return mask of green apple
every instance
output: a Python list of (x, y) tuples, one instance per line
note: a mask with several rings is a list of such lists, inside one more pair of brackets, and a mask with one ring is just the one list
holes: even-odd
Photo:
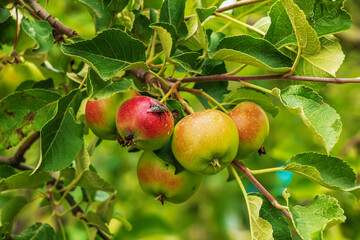
[(258, 150), (262, 145), (264, 141), (269, 134), (269, 124), (268, 119), (266, 114), (262, 108), (256, 104), (251, 102), (242, 102), (236, 106), (233, 110), (228, 113), (228, 116), (233, 119), (234, 122), (237, 127), (239, 135), (239, 145), (238, 152), (236, 158), (239, 159), (247, 157), (250, 154)]
[(180, 173), (175, 174), (175, 166), (163, 160), (152, 151), (144, 151), (139, 160), (137, 167), (137, 172), (139, 183), (144, 192), (155, 197), (163, 204), (166, 201), (176, 203), (180, 203), (185, 201), (193, 195), (199, 187), (202, 180), (202, 175), (192, 173), (184, 169), (179, 172)]
[(237, 128), (231, 118), (221, 111), (215, 110), (203, 110), (189, 115), (181, 120), (175, 127), (172, 139), (171, 146), (174, 155), (178, 161), (183, 167), (192, 172), (202, 174), (215, 174), (226, 168), (235, 157), (238, 149), (239, 139)]

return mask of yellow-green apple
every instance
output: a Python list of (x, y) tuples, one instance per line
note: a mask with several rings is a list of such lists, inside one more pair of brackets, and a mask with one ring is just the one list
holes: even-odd
[(171, 146), (174, 156), (183, 167), (192, 172), (203, 174), (215, 174), (226, 168), (236, 155), (238, 149), (239, 139), (237, 128), (231, 118), (221, 111), (215, 110), (203, 110), (187, 116), (178, 122), (178, 123), (175, 127), (172, 139)]
[(238, 152), (236, 157), (238, 159), (247, 157), (250, 154), (258, 150), (262, 145), (264, 141), (269, 134), (269, 124), (268, 119), (266, 114), (262, 108), (256, 104), (251, 102), (243, 102), (239, 104), (227, 114), (232, 119), (237, 127), (239, 135), (239, 145)]
[(129, 99), (138, 95), (137, 91), (133, 90), (128, 90), (130, 91), (120, 92), (115, 94), (108, 98), (102, 99), (98, 99), (88, 100), (86, 104), (85, 113), (87, 123), (89, 127), (93, 132), (97, 136), (103, 139), (111, 140), (115, 140), (117, 135), (116, 122), (116, 115), (117, 111), (120, 106), (125, 100)]
[(155, 197), (163, 204), (166, 201), (177, 203), (184, 202), (194, 194), (198, 188), (202, 180), (202, 175), (192, 173), (184, 169), (179, 172), (180, 173), (175, 174), (175, 166), (163, 160), (152, 151), (147, 150), (143, 152), (138, 162), (137, 171), (138, 178), (140, 185), (144, 192)]
[(144, 150), (157, 150), (164, 146), (165, 144), (170, 138), (174, 128), (174, 120), (172, 114), (164, 104), (153, 98), (145, 96), (138, 96), (124, 102), (117, 111), (116, 124), (118, 132), (122, 140), (122, 145), (127, 146), (134, 145), (136, 148)]

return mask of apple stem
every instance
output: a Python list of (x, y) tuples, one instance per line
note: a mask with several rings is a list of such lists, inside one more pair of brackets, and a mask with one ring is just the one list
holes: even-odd
[(159, 195), (154, 199), (160, 201), (163, 206), (164, 204), (164, 196), (165, 195), (161, 194)]
[(209, 162), (215, 169), (216, 167), (221, 168), (221, 166), (218, 159), (216, 158), (214, 158)]
[(245, 175), (264, 195), (272, 204), (275, 207), (281, 210), (285, 216), (291, 220), (292, 220), (292, 218), (288, 211), (286, 209), (288, 208), (279, 204), (275, 198), (268, 192), (254, 176), (250, 173), (248, 168), (241, 163), (235, 159), (232, 161), (232, 165), (233, 164), (241, 170)]

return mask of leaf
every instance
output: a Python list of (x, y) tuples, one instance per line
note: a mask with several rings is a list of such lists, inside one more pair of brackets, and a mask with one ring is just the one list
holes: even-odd
[(350, 29), (352, 25), (352, 20), (350, 15), (343, 9), (345, 0), (316, 0), (313, 10), (313, 17), (309, 21), (310, 23), (317, 33), (319, 37), (331, 34), (338, 33)]
[(134, 11), (135, 17), (134, 24), (133, 22), (133, 27), (131, 31), (132, 35), (133, 36), (146, 44), (148, 44), (152, 35), (153, 35), (154, 31), (154, 30), (149, 27), (151, 23), (149, 19), (145, 16), (140, 13), (140, 11)]
[(245, 101), (249, 101), (257, 104), (265, 111), (269, 113), (274, 117), (278, 114), (279, 111), (277, 106), (275, 106), (269, 96), (260, 91), (244, 87), (231, 91), (224, 99), (223, 102), (227, 104), (232, 104), (230, 105), (234, 107), (238, 104)]
[(214, 5), (213, 7), (205, 8), (196, 8), (197, 15), (199, 16), (199, 19), (201, 23), (203, 22), (216, 11), (216, 7)]
[(116, 195), (110, 195), (106, 200), (101, 202), (98, 206), (96, 211), (96, 215), (100, 217), (105, 223), (109, 223), (112, 218), (113, 213), (114, 211), (114, 207), (116, 203)]
[(194, 16), (187, 21), (186, 24), (188, 31), (188, 33), (186, 37), (180, 44), (184, 45), (193, 51), (199, 51), (197, 50), (203, 49), (208, 52), (208, 47), (207, 36), (205, 33), (198, 16)]
[(48, 120), (53, 116), (56, 105), (56, 101), (59, 99), (60, 95), (56, 93), (47, 90), (33, 89), (17, 92), (16, 92), (0, 100), (0, 150), (7, 148), (10, 148), (17, 145), (23, 138), (27, 136), (29, 132), (35, 131), (39, 131)]
[(249, 204), (249, 212), (250, 224), (252, 239), (257, 240), (270, 240), (274, 239), (273, 236), (273, 230), (271, 224), (267, 221), (259, 217), (259, 213), (262, 206), (263, 201), (261, 197), (256, 196), (252, 195), (248, 195), (250, 196), (247, 196)]
[(285, 217), (281, 211), (272, 205), (272, 204), (264, 195), (257, 193), (250, 193), (249, 196), (255, 196), (262, 199), (262, 202), (261, 207), (259, 213), (259, 218), (261, 218), (265, 220), (271, 224), (273, 230), (272, 235), (275, 240), (288, 240), (292, 239), (291, 232), (289, 228), (289, 226)]
[(0, 8), (0, 23), (4, 23), (11, 15), (10, 16), (10, 11), (7, 9)]
[(84, 143), (80, 151), (77, 155), (75, 159), (76, 173), (77, 176), (79, 176), (89, 169), (90, 163), (90, 156), (88, 150), (87, 145)]
[(336, 143), (342, 130), (342, 125), (339, 114), (331, 107), (328, 104), (324, 103), (322, 97), (320, 96), (310, 88), (302, 85), (294, 85), (280, 91), (278, 88), (273, 89), (273, 93), (277, 96), (286, 108), (291, 112), (299, 116), (304, 122), (320, 139), (328, 154)]
[(80, 90), (76, 89), (58, 100), (56, 115), (49, 121), (45, 124), (40, 133), (41, 151), (40, 159), (36, 168), (36, 170), (57, 171), (64, 169), (73, 161), (83, 145), (83, 125), (77, 122), (75, 115), (75, 111), (79, 108), (80, 102), (76, 99), (80, 97)]
[(174, 125), (176, 125), (180, 120), (186, 116), (181, 105), (177, 100), (173, 99), (167, 99), (164, 104), (166, 105), (166, 106), (172, 114), (174, 119)]
[(227, 73), (227, 70), (224, 61), (212, 59), (206, 59), (205, 62), (202, 67), (202, 75), (206, 76), (222, 74)]
[(26, 188), (36, 188), (40, 187), (45, 183), (53, 179), (51, 177), (48, 172), (39, 172), (32, 174), (32, 170), (27, 170), (18, 173), (7, 178), (4, 178), (0, 180), (0, 192), (8, 190)]
[(184, 22), (184, 18), (185, 6), (186, 0), (164, 0), (160, 10), (160, 15), (159, 22), (163, 22), (168, 23), (173, 25), (176, 29), (180, 27), (180, 23)]
[(163, 147), (153, 152), (163, 161), (175, 167), (175, 174), (177, 174), (181, 172), (184, 168), (176, 159), (171, 149), (171, 141), (169, 140)]
[(64, 54), (79, 58), (88, 64), (104, 79), (108, 79), (115, 75), (118, 71), (125, 70), (136, 68), (141, 68), (147, 70), (149, 69), (145, 62), (146, 61), (145, 54), (145, 47), (141, 41), (133, 38), (126, 33), (118, 29), (110, 29), (102, 32), (90, 40), (86, 40), (66, 45), (62, 45), (61, 48)]
[(86, 214), (87, 224), (97, 227), (106, 233), (110, 235), (111, 235), (110, 231), (106, 225), (104, 220), (99, 216), (94, 213), (94, 212), (91, 211)]
[(319, 240), (323, 239), (323, 231), (328, 228), (334, 225), (344, 222), (346, 218), (343, 211), (335, 198), (325, 195), (317, 195), (312, 203), (306, 206), (293, 206), (289, 204), (288, 198), (289, 194), (287, 194), (287, 200), (293, 224), (296, 230), (301, 237), (306, 240)]
[(99, 190), (107, 192), (114, 192), (114, 190), (110, 185), (109, 183), (108, 183), (103, 179), (95, 172), (91, 170), (86, 170), (83, 174), (81, 178), (78, 183), (78, 185), (86, 189), (93, 190)]
[(292, 24), (297, 40), (299, 48), (300, 46), (302, 54), (310, 55), (318, 53), (320, 50), (320, 44), (319, 40), (315, 31), (309, 24), (306, 19), (304, 12), (291, 0), (281, 0), (282, 4), (283, 4)]
[(229, 37), (225, 38), (219, 43), (217, 47), (217, 51), (212, 58), (220, 60), (229, 61), (251, 65), (271, 71), (280, 72), (284, 72), (288, 71), (292, 67), (292, 63), (291, 59), (284, 55), (278, 50), (270, 43), (263, 39), (259, 39), (246, 35), (241, 35), (239, 36)]
[(160, 39), (163, 48), (165, 59), (166, 61), (170, 61), (171, 54), (172, 55), (175, 51), (175, 44), (177, 40), (177, 35), (176, 30), (173, 25), (166, 23), (155, 23), (150, 25), (150, 28), (154, 29), (157, 33)]
[(102, 0), (80, 0), (78, 1), (89, 7), (95, 13), (97, 17), (101, 18), (104, 14), (104, 1)]
[[(228, 81), (217, 81), (213, 82), (197, 82), (194, 87), (196, 89), (200, 89), (204, 92), (208, 94), (212, 97), (217, 101), (221, 103), (223, 100), (226, 94), (230, 92), (227, 88), (228, 88)], [(207, 98), (203, 96), (197, 95), (196, 97), (198, 98), (205, 108), (211, 108), (213, 103)]]
[(285, 165), (284, 170), (302, 175), (319, 184), (330, 189), (344, 191), (353, 193), (360, 201), (360, 186), (355, 186), (356, 176), (353, 169), (345, 162), (341, 159), (334, 157), (316, 153), (303, 153), (295, 156), (288, 160)]
[(15, 174), (16, 174), (16, 172), (14, 168), (8, 164), (4, 163), (0, 163), (0, 180), (4, 178), (10, 177), (11, 176)]
[(184, 69), (190, 72), (192, 72), (200, 74), (202, 72), (197, 68), (201, 67), (199, 65), (198, 56), (199, 58), (201, 54), (196, 52), (185, 52), (187, 53), (180, 54), (175, 56), (171, 58), (173, 62), (180, 64)]
[(46, 223), (41, 223), (39, 222), (25, 229), (20, 235), (16, 236), (14, 236), (16, 240), (30, 240), (28, 239), (35, 240), (45, 240), (43, 239), (50, 240), (55, 240), (55, 232), (53, 228), (49, 225)]
[(24, 197), (18, 196), (14, 196), (16, 197), (13, 197), (1, 207), (1, 221), (2, 225), (7, 224), (5, 229), (3, 229), (3, 231), (11, 233), (13, 228), (13, 224), (15, 220), (16, 216), (21, 210), (28, 202), (28, 200)]
[(54, 39), (52, 35), (52, 28), (48, 21), (42, 21), (36, 20), (34, 21), (27, 18), (25, 18), (21, 20), (21, 25), (24, 31), (39, 44), (39, 48), (38, 50), (42, 52), (48, 52), (52, 48), (54, 41)]

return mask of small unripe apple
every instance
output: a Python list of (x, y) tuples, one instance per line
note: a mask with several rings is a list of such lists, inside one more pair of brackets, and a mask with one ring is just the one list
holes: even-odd
[(215, 174), (226, 168), (236, 155), (238, 149), (239, 139), (237, 128), (231, 118), (224, 113), (217, 110), (204, 110), (191, 114), (184, 118), (175, 126), (174, 133), (172, 138), (171, 147), (175, 157), (182, 166), (191, 172), (203, 174)]
[(231, 111), (227, 114), (233, 119), (238, 130), (239, 136), (239, 145), (238, 152), (236, 158), (240, 159), (246, 157), (250, 154), (258, 150), (262, 145), (264, 141), (269, 134), (269, 124), (268, 119), (266, 114), (262, 108), (256, 104), (251, 102), (243, 102), (239, 104)]
[(185, 201), (193, 195), (199, 187), (202, 180), (202, 175), (192, 173), (184, 169), (179, 172), (180, 173), (175, 174), (175, 166), (161, 159), (153, 151), (144, 151), (139, 160), (137, 167), (137, 174), (140, 185), (144, 192), (155, 197), (163, 204), (164, 200), (175, 203), (180, 203)]
[(115, 94), (108, 98), (102, 99), (97, 100), (97, 99), (92, 100), (88, 100), (86, 106), (85, 111), (85, 115), (88, 126), (92, 130), (94, 134), (100, 138), (110, 140), (115, 140), (117, 135), (116, 122), (116, 115), (117, 111), (120, 106), (125, 100), (129, 99), (138, 95), (135, 90), (128, 90), (130, 91), (120, 92)]
[(136, 148), (144, 150), (157, 150), (164, 146), (169, 139), (173, 131), (174, 125), (174, 120), (172, 115), (166, 106), (157, 100), (146, 96), (138, 96), (124, 102), (119, 108), (117, 113), (116, 124), (118, 132), (122, 139), (122, 144), (128, 146), (133, 144)]

